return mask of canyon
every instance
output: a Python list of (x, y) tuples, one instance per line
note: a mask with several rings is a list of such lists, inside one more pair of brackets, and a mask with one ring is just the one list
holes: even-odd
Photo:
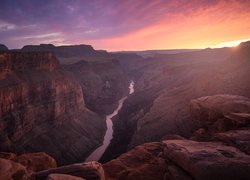
[[(75, 162), (81, 162), (95, 149), (102, 144), (104, 134), (107, 129), (104, 115), (114, 109), (117, 104), (117, 100), (127, 93), (129, 81), (117, 62), (114, 60), (92, 64), (86, 64), (71, 66), (67, 68), (62, 66), (57, 59), (52, 53), (40, 52), (13, 52), (7, 51), (1, 53), (0, 91), (1, 101), (1, 145), (0, 147), (1, 151), (9, 151), (18, 153), (43, 151), (54, 157), (59, 164), (69, 164)], [(110, 83), (108, 87), (104, 86), (106, 82)], [(115, 77), (120, 78), (118, 83)], [(98, 84), (91, 85), (94, 81)]]
[(181, 54), (169, 54), (157, 55), (157, 57), (140, 60), (140, 66), (127, 63), (125, 67), (133, 72), (130, 74), (135, 74), (136, 80), (135, 92), (125, 103), (123, 107), (114, 121), (115, 130), (114, 131), (114, 138), (111, 144), (101, 162), (106, 162), (114, 158), (138, 145), (148, 142), (160, 141), (162, 137), (172, 134), (177, 134), (187, 138), (191, 137), (194, 132), (197, 128), (193, 122), (189, 110), (189, 104), (191, 100), (204, 96), (210, 96), (218, 94), (227, 94), (240, 95), (250, 98), (250, 65), (249, 61), (250, 55), (250, 48), (249, 43), (243, 43), (235, 48), (205, 49), (200, 51), (180, 53)]
[[(51, 174), (66, 174), (88, 179), (92, 177), (85, 175), (89, 173), (98, 179), (222, 179), (249, 179), (250, 161), (250, 138), (249, 134), (250, 100), (250, 45), (248, 41), (233, 48), (225, 48), (182, 51), (171, 53), (156, 51), (142, 56), (138, 53), (132, 52), (122, 52), (110, 53), (105, 51), (95, 50), (90, 45), (68, 46), (40, 45), (26, 46), (19, 50), (10, 50), (4, 49), (0, 54), (0, 77), (1, 119), (0, 124), (1, 138), (0, 151), (17, 153), (16, 154), (0, 153), (0, 164), (7, 164), (15, 171), (9, 171), (10, 174), (17, 171), (19, 176), (34, 177), (44, 179)], [(33, 165), (27, 166), (19, 157), (29, 158), (34, 152), (44, 152), (49, 155), (40, 155), (42, 159), (50, 157), (52, 165), (37, 169)], [(104, 147), (106, 150), (102, 156), (98, 154), (99, 163), (87, 162), (80, 164), (96, 149)], [(105, 140), (105, 132), (109, 133), (108, 144)], [(74, 173), (75, 168), (80, 170), (78, 175)], [(110, 130), (113, 122), (113, 136)], [(57, 161), (58, 167), (53, 163)]]

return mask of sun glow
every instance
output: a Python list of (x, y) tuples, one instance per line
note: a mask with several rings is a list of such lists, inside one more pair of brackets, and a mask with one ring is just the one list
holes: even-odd
[(229, 47), (233, 47), (237, 46), (242, 42), (249, 41), (250, 39), (250, 38), (248, 39), (244, 39), (232, 41), (225, 42), (218, 44), (212, 48), (216, 48)]

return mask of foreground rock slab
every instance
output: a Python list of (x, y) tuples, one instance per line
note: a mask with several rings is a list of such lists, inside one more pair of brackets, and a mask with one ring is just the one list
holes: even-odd
[(214, 141), (219, 141), (223, 142), (228, 145), (233, 146), (239, 149), (243, 152), (244, 152), (249, 155), (250, 155), (250, 127), (246, 127), (246, 128), (239, 129), (237, 130), (233, 130), (225, 132), (215, 134), (213, 138)]
[(149, 180), (163, 179), (164, 177), (165, 168), (164, 159), (161, 158), (160, 155), (163, 149), (162, 148), (162, 144), (158, 142), (154, 143), (147, 143), (136, 147), (132, 150), (128, 152), (123, 154), (119, 157), (105, 164), (104, 165), (105, 175), (106, 179), (119, 180), (121, 179), (136, 180), (142, 179)]
[(73, 176), (79, 177), (90, 180), (103, 180), (105, 179), (104, 175), (104, 171), (102, 167), (102, 165), (97, 162), (93, 161), (94, 162), (82, 163), (69, 165), (43, 171), (37, 172), (32, 174), (32, 178), (39, 180), (41, 179), (45, 179), (51, 174), (65, 174)]
[(195, 179), (200, 180), (220, 180), (222, 179), (233, 180), (237, 179), (246, 180), (250, 178), (250, 173), (249, 175), (250, 167), (250, 156), (244, 153), (233, 147), (229, 146), (225, 146), (224, 144), (216, 142), (197, 142), (189, 140), (169, 140), (162, 142), (165, 144), (164, 151), (164, 157), (169, 160), (175, 164), (190, 175)]
[(50, 174), (47, 178), (46, 180), (85, 180), (83, 178), (69, 175), (61, 174)]

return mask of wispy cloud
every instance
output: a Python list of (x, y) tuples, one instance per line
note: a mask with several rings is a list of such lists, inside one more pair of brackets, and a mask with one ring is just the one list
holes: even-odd
[(147, 0), (128, 0), (124, 1), (120, 0), (76, 0), (72, 1), (62, 0), (2, 0), (0, 10), (0, 37), (1, 41), (11, 47), (19, 47), (31, 43), (54, 42), (71, 44), (82, 43), (90, 43), (96, 47), (112, 50), (129, 49), (181, 48), (202, 47), (215, 45), (224, 42), (242, 39), (246, 39), (250, 37), (249, 25), (250, 13), (248, 8), (250, 5), (250, 0), (232, 0), (228, 1), (222, 0), (155, 0), (151, 1)]
[(31, 39), (40, 39), (51, 38), (52, 37), (53, 38), (61, 36), (61, 33), (57, 32), (55, 33), (50, 33), (44, 34), (32, 35), (17, 37), (16, 39), (24, 40)]
[(0, 21), (0, 31), (3, 31), (12, 30), (16, 28), (16, 25), (2, 21)]

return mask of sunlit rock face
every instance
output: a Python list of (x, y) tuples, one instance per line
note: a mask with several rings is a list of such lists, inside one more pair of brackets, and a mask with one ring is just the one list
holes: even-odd
[(0, 122), (1, 140), (0, 149), (18, 152), (29, 151), (44, 151), (51, 155), (61, 164), (66, 164), (72, 162), (79, 162), (83, 160), (89, 152), (101, 143), (105, 129), (105, 120), (96, 114), (85, 108), (82, 89), (79, 83), (73, 78), (71, 74), (62, 69), (56, 57), (50, 53), (41, 53), (37, 52), (31, 53), (11, 53), (0, 53), (0, 67), (1, 65), (0, 76), (0, 112), (1, 118)]

